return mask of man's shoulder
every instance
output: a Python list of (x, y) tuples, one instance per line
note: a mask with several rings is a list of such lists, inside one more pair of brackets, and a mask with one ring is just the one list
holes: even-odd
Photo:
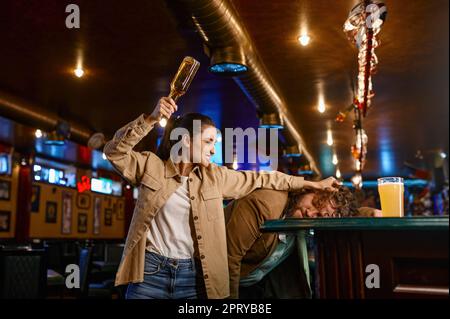
[(264, 215), (266, 219), (273, 219), (280, 218), (281, 214), (282, 213), (287, 202), (288, 196), (288, 191), (282, 191), (262, 189), (257, 189), (243, 199), (255, 203), (258, 208), (260, 214)]
[(276, 201), (278, 200), (283, 201), (287, 200), (288, 195), (288, 191), (283, 191), (268, 189), (258, 189), (256, 190), (255, 190), (247, 196), (248, 198), (271, 202)]

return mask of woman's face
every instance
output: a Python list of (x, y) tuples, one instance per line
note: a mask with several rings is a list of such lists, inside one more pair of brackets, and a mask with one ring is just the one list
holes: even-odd
[(332, 217), (335, 211), (335, 209), (330, 201), (323, 208), (319, 210), (318, 208), (313, 205), (313, 201), (315, 194), (313, 193), (309, 193), (300, 197), (295, 207), (291, 217), (296, 218), (307, 218), (328, 217)]
[(202, 166), (207, 167), (210, 165), (211, 158), (215, 153), (215, 146), (217, 135), (217, 128), (208, 125), (203, 128), (200, 136), (194, 135), (190, 150), (192, 155), (191, 161), (195, 163), (200, 163)]

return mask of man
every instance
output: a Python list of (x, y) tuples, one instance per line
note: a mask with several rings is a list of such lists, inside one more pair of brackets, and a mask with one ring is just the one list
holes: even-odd
[(229, 203), (225, 209), (227, 232), (227, 238), (228, 260), (230, 276), (230, 298), (311, 298), (311, 291), (309, 281), (309, 271), (305, 236), (296, 236), (273, 233), (261, 233), (259, 228), (266, 220), (285, 218), (347, 217), (354, 216), (371, 216), (378, 215), (379, 211), (369, 208), (357, 208), (353, 195), (346, 187), (341, 187), (336, 191), (309, 191), (291, 192), (267, 190), (256, 190), (244, 198)]

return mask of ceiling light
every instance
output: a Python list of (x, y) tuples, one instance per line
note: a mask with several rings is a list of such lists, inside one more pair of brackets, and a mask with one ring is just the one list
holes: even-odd
[(340, 168), (337, 168), (336, 173), (336, 178), (339, 179), (342, 177), (341, 173), (339, 169)]
[(259, 127), (262, 128), (268, 128), (283, 129), (283, 122), (281, 116), (277, 113), (271, 113), (269, 114), (263, 114), (260, 119), (260, 122)]
[(77, 67), (74, 71), (75, 76), (79, 78), (80, 78), (84, 75), (84, 71), (81, 67)]
[(333, 165), (337, 165), (338, 163), (338, 159), (336, 154), (333, 154), (332, 161)]
[(37, 138), (41, 138), (43, 135), (42, 131), (39, 129), (38, 128), (35, 132), (35, 137)]
[(211, 60), (209, 70), (210, 72), (218, 75), (231, 76), (236, 76), (244, 73), (248, 71), (248, 67), (246, 64), (245, 54), (241, 48), (231, 47), (225, 47), (223, 48), (217, 48), (213, 49), (211, 56)]
[(327, 144), (330, 146), (332, 146), (334, 143), (331, 130), (328, 130), (327, 133)]
[(298, 40), (302, 46), (307, 46), (310, 42), (311, 38), (306, 34), (304, 34), (299, 37), (298, 36)]
[(326, 109), (325, 103), (323, 95), (320, 95), (319, 97), (318, 110), (320, 113), (324, 113)]

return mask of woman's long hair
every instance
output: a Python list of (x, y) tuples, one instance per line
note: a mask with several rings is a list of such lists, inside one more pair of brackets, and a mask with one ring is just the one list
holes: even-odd
[(159, 148), (158, 146), (157, 154), (161, 159), (167, 161), (170, 157), (170, 153), (172, 146), (179, 142), (183, 138), (179, 135), (178, 139), (170, 140), (170, 134), (173, 129), (178, 128), (183, 128), (187, 130), (192, 141), (194, 131), (194, 120), (198, 120), (201, 121), (201, 125), (202, 131), (205, 126), (210, 126), (215, 127), (213, 120), (209, 117), (205, 115), (198, 113), (188, 113), (183, 116), (176, 118), (170, 118), (167, 123)]

